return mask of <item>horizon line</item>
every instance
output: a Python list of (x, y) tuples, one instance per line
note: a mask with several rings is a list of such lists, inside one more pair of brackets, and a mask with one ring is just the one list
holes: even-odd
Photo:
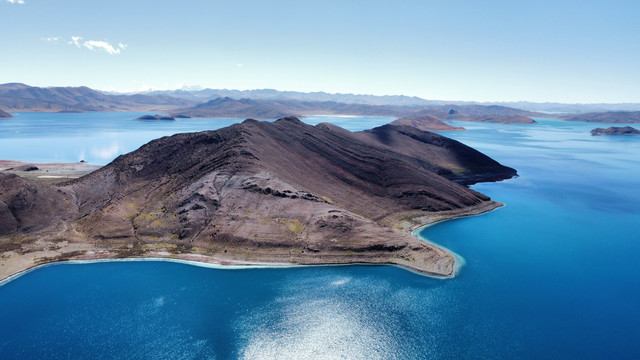
[[(96, 91), (107, 94), (131, 95), (132, 94), (145, 94), (162, 91), (173, 91), (198, 92), (207, 90), (236, 91), (242, 92), (257, 91), (274, 91), (282, 93), (291, 92), (295, 93), (310, 94), (344, 95), (370, 97), (382, 98), (389, 97), (403, 97), (425, 101), (436, 102), (451, 103), (490, 104), (511, 104), (518, 103), (541, 104), (578, 105), (640, 105), (640, 99), (636, 102), (569, 102), (553, 101), (549, 100), (545, 101), (519, 100), (472, 100), (424, 98), (416, 95), (396, 94), (389, 94), (379, 95), (368, 93), (333, 92), (322, 90), (307, 91), (295, 90), (282, 90), (274, 88), (248, 88), (244, 89), (236, 88), (218, 88), (204, 87), (197, 85), (187, 85), (180, 87), (162, 89), (149, 87), (149, 89), (143, 90), (108, 90), (82, 85), (72, 86), (68, 85), (64, 86), (57, 85), (43, 86), (35, 86), (17, 81), (12, 81), (4, 83), (0, 83), (0, 86), (11, 85), (22, 85), (37, 88), (80, 88), (84, 87)], [(185, 87), (191, 87), (200, 88), (197, 90), (182, 89)]]

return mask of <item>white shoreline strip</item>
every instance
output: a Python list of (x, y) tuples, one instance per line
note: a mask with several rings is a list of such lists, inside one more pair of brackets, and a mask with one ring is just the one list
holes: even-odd
[(398, 264), (370, 263), (320, 264), (269, 263), (255, 262), (247, 262), (243, 264), (222, 264), (223, 261), (233, 262), (238, 260), (216, 260), (219, 262), (212, 262), (174, 258), (156, 257), (124, 258), (109, 258), (59, 261), (37, 265), (14, 274), (0, 281), (0, 287), (32, 271), (48, 266), (67, 264), (87, 264), (103, 262), (148, 261), (161, 261), (179, 263), (195, 266), (224, 270), (241, 270), (267, 268), (274, 268), (281, 269), (299, 267), (342, 266), (380, 266), (382, 265), (395, 266), (415, 274), (435, 279), (449, 279), (455, 277), (466, 263), (465, 259), (455, 252), (418, 234), (424, 229), (447, 221), (448, 221), (487, 214), (507, 205), (503, 204), (489, 211), (478, 214), (471, 214), (458, 217), (440, 220), (432, 223), (418, 226), (410, 232), (411, 235), (421, 240), (443, 249), (451, 254), (454, 258), (453, 273), (449, 276), (439, 276), (426, 274)]
[[(426, 274), (401, 265), (389, 263), (365, 263), (305, 264), (283, 263), (261, 263), (229, 264), (213, 263), (204, 261), (157, 257), (141, 257), (139, 258), (108, 258), (58, 261), (37, 265), (10, 276), (0, 281), (0, 287), (1, 287), (14, 280), (33, 271), (41, 269), (45, 267), (59, 265), (77, 265), (108, 262), (170, 262), (219, 270), (232, 270), (269, 269), (281, 269), (305, 267), (330, 267), (353, 266), (393, 266), (412, 273), (434, 279), (447, 279), (454, 276), (439, 276)], [(457, 254), (451, 252), (455, 257)]]
[(37, 265), (12, 275), (0, 281), (0, 287), (9, 282), (18, 278), (30, 272), (44, 267), (58, 265), (69, 265), (86, 264), (106, 262), (143, 262), (148, 261), (181, 263), (188, 265), (225, 270), (240, 270), (266, 268), (289, 268), (301, 266), (314, 266), (312, 265), (302, 265), (287, 263), (266, 263), (226, 264), (208, 262), (204, 261), (157, 257), (142, 257), (138, 258), (108, 258), (58, 261)]
[(427, 238), (427, 237), (419, 235), (420, 232), (425, 229), (436, 225), (442, 223), (454, 220), (462, 219), (470, 217), (474, 217), (483, 215), (488, 214), (501, 208), (507, 206), (503, 202), (502, 205), (495, 208), (491, 210), (477, 214), (462, 215), (462, 216), (446, 219), (444, 219), (427, 224), (418, 226), (411, 231), (411, 235), (421, 240), (443, 249), (451, 253), (454, 258), (453, 273), (448, 277), (438, 277), (444, 279), (454, 278), (459, 272), (466, 264), (466, 260), (462, 256), (448, 248), (442, 245), (432, 241)]

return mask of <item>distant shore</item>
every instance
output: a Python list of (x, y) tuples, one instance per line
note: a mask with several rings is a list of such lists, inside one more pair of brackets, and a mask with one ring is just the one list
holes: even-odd
[(0, 160), (0, 172), (7, 173), (12, 173), (25, 178), (50, 183), (60, 182), (80, 177), (90, 173), (98, 169), (103, 166), (97, 165), (92, 165), (82, 161), (74, 163), (49, 163), (27, 162), (11, 160)]

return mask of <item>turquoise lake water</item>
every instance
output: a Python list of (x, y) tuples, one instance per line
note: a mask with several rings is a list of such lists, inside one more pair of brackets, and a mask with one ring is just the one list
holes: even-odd
[[(427, 278), (392, 266), (349, 266), (230, 270), (213, 269), (168, 262), (115, 262), (45, 266), (0, 287), (0, 359), (132, 358), (178, 359), (640, 359), (640, 191), (640, 137), (591, 136), (588, 131), (601, 124), (570, 123), (542, 118), (537, 125), (455, 123), (469, 131), (445, 133), (518, 170), (520, 177), (503, 182), (474, 185), (476, 189), (507, 205), (488, 214), (442, 223), (425, 229), (421, 234), (461, 255), (467, 261), (457, 278), (445, 280)], [(117, 128), (134, 114), (109, 113), (101, 114), (22, 114), (15, 117), (22, 125), (0, 122), (0, 158), (51, 162), (45, 153), (34, 152), (39, 143), (56, 144), (67, 154), (91, 153), (90, 146), (122, 141), (123, 146), (137, 146), (134, 140), (174, 131), (194, 131), (211, 125), (211, 119), (169, 123), (138, 123), (119, 138)], [(312, 117), (308, 123), (327, 121), (356, 130), (381, 125), (389, 119)], [(99, 120), (101, 129), (84, 129), (81, 115)], [(50, 128), (62, 121), (78, 135), (69, 140), (63, 130)], [(11, 128), (18, 132), (14, 139), (4, 132)], [(29, 127), (31, 117), (42, 122)], [(84, 149), (74, 148), (71, 143), (83, 144)]]
[[(84, 160), (92, 164), (105, 165), (119, 155), (135, 150), (153, 139), (178, 133), (219, 129), (242, 121), (242, 119), (180, 119), (176, 121), (140, 121), (135, 119), (147, 113), (127, 112), (104, 112), (96, 113), (59, 114), (55, 113), (14, 113), (14, 118), (0, 120), (0, 159), (20, 160), (34, 162), (76, 162)], [(314, 124), (327, 121), (332, 119), (343, 124), (345, 128), (353, 131), (365, 129), (386, 124), (395, 119), (387, 117), (359, 117), (311, 116), (304, 119), (307, 123)]]

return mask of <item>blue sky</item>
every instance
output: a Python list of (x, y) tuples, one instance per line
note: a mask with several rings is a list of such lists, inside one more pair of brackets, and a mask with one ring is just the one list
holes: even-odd
[(217, 88), (246, 89), (271, 88), (283, 90), (412, 95), (430, 99), (491, 101), (640, 102), (640, 1), (561, 1), (484, 0), (363, 1), (201, 0), (170, 1), (156, 0), (98, 1), (76, 0), (0, 0), (0, 44), (2, 48), (0, 82), (22, 82), (36, 86), (86, 86), (106, 90), (128, 91), (149, 88), (169, 89), (189, 85)]

